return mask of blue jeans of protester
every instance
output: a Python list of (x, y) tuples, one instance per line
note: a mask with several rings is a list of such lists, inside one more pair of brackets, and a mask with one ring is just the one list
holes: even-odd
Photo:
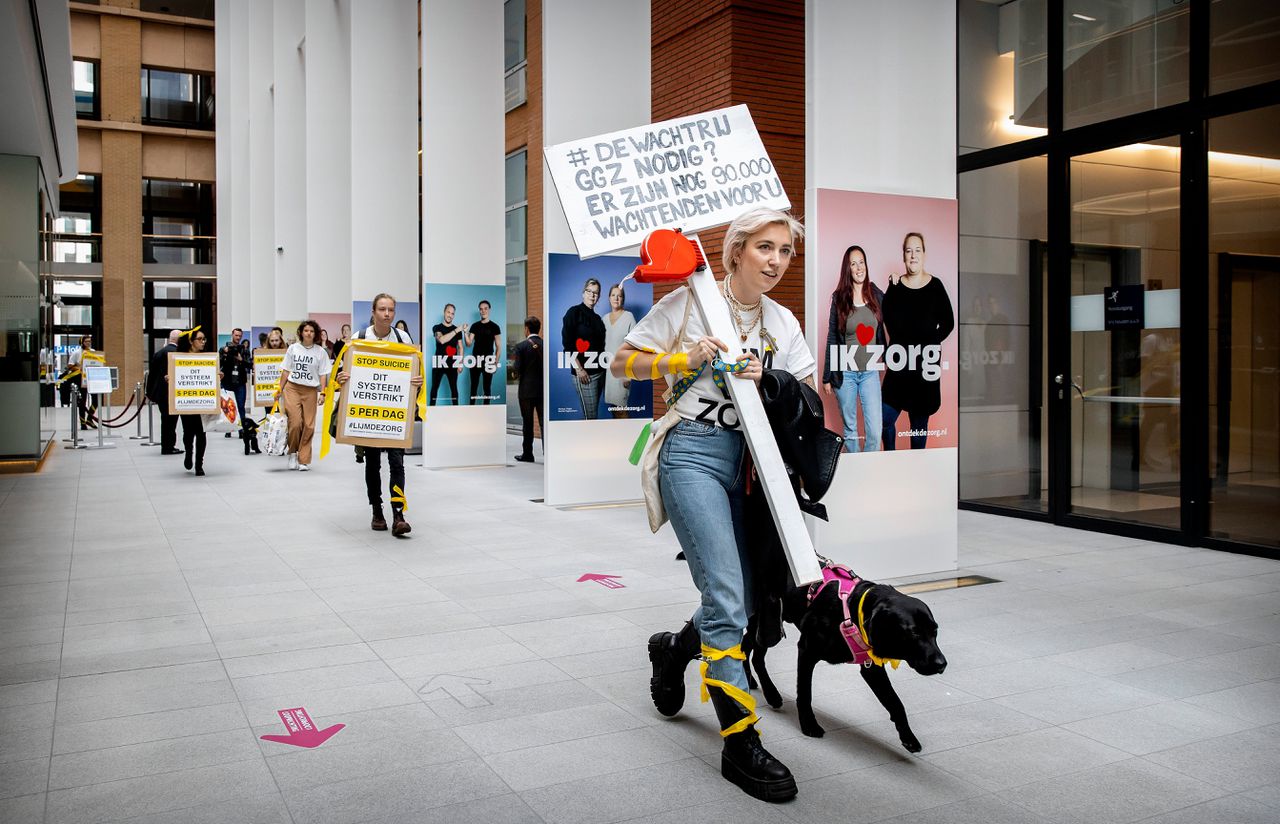
[[(743, 524), (745, 496), (745, 439), (742, 433), (697, 421), (681, 420), (665, 439), (659, 458), (659, 482), (663, 503), (685, 555), (692, 578), (701, 595), (701, 602), (691, 618), (704, 645), (717, 650), (727, 650), (742, 643), (749, 616), (750, 570)], [(709, 663), (708, 677), (724, 681), (745, 690), (747, 686), (742, 662), (726, 657)]]
[[(897, 421), (903, 410), (898, 410), (886, 403), (882, 403), (883, 427), (882, 431), (883, 447), (884, 451), (892, 451), (896, 449), (896, 440), (897, 434), (896, 427)], [(929, 415), (907, 412), (911, 430), (928, 430)], [(927, 434), (912, 434), (910, 438), (910, 448), (913, 450), (926, 448)]]
[[(879, 451), (881, 442), (882, 412), (880, 375), (872, 371), (843, 371), (841, 385), (835, 390), (842, 416), (846, 451), (854, 453)], [(857, 434), (857, 408), (859, 401), (862, 409), (865, 441), (860, 441)]]

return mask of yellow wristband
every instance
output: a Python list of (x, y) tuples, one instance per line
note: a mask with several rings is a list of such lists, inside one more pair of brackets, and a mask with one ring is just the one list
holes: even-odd
[(669, 374), (679, 374), (688, 371), (689, 367), (689, 357), (687, 353), (677, 353), (672, 355), (668, 362)]
[(624, 367), (624, 373), (627, 378), (632, 379), (637, 379), (633, 369), (634, 362), (639, 355), (641, 351), (634, 351), (628, 358)]
[(656, 353), (655, 357), (651, 364), (651, 380), (657, 380), (662, 373), (660, 370), (661, 361), (665, 358), (670, 357), (670, 353)]

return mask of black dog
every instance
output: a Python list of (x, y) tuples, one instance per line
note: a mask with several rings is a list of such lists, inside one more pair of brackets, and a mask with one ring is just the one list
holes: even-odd
[[(782, 618), (800, 629), (798, 645), (797, 706), (802, 733), (817, 738), (825, 734), (812, 709), (812, 675), (819, 660), (836, 665), (855, 661), (855, 653), (840, 628), (850, 618), (852, 631), (860, 634), (859, 623), (875, 658), (902, 660), (923, 676), (941, 674), (947, 662), (936, 642), (938, 627), (928, 606), (918, 599), (902, 593), (888, 585), (859, 580), (843, 568), (824, 561), (824, 566), (845, 571), (848, 598), (841, 598), (839, 580), (826, 584), (791, 588), (782, 599)], [(866, 661), (858, 670), (894, 723), (904, 747), (913, 754), (923, 748), (910, 728), (904, 707), (891, 684), (885, 666)], [(753, 615), (742, 646), (750, 662), (744, 662), (750, 687), (756, 687), (751, 671), (754, 666), (765, 700), (776, 710), (783, 702), (763, 663), (768, 649), (757, 641), (758, 617)]]
[(249, 456), (251, 449), (254, 454), (261, 454), (257, 436), (259, 424), (250, 417), (243, 418), (243, 425), (240, 431), (240, 438), (242, 439), (244, 448), (244, 454)]

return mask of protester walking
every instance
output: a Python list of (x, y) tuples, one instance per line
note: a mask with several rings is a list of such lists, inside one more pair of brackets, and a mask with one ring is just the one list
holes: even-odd
[(281, 406), (288, 420), (288, 452), (289, 468), (307, 472), (310, 468), (317, 404), (323, 401), (323, 386), (331, 371), (332, 363), (327, 352), (319, 342), (320, 326), (313, 320), (305, 320), (297, 328), (298, 340), (289, 346), (282, 362), (279, 381)]

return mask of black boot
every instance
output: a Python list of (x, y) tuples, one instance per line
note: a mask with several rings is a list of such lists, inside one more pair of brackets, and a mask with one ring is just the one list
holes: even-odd
[(244, 453), (247, 457), (250, 453), (250, 438), (242, 435), (243, 445), (244, 449)]
[[(722, 776), (759, 800), (770, 802), (786, 801), (797, 796), (797, 785), (789, 769), (765, 750), (753, 723), (724, 737), (724, 748), (722, 754)], [(753, 711), (745, 707), (717, 686), (708, 686), (708, 691), (722, 730), (729, 729), (754, 715)]]
[(660, 632), (650, 637), (648, 644), (648, 651), (653, 670), (650, 685), (651, 696), (656, 709), (663, 715), (669, 717), (677, 714), (684, 703), (684, 673), (687, 666), (701, 652), (701, 642), (697, 631), (690, 620), (678, 633)]
[(205, 433), (201, 433), (196, 436), (195, 443), (195, 475), (204, 477), (205, 473), (203, 468), (203, 464), (207, 443), (207, 437)]

